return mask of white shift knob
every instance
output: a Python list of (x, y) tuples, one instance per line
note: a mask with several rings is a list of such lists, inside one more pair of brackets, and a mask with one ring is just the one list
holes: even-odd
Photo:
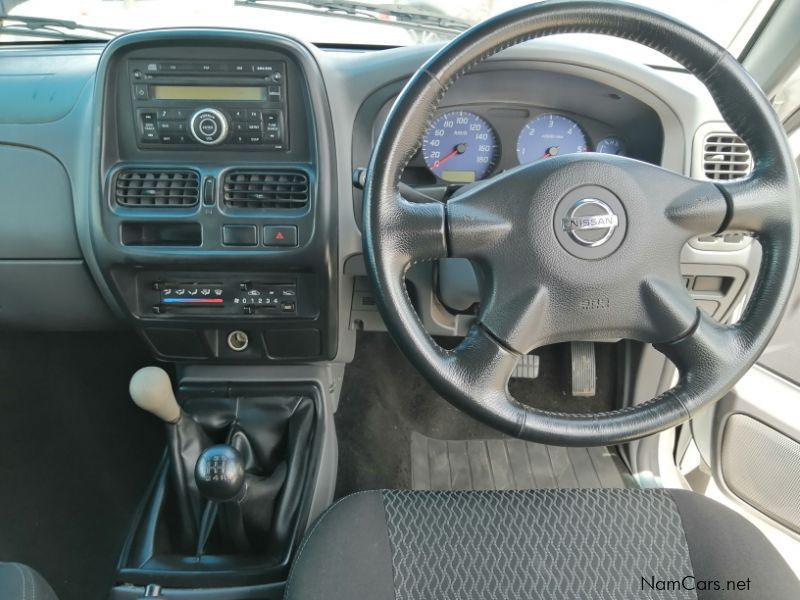
[(169, 376), (163, 369), (153, 366), (149, 366), (140, 369), (132, 376), (129, 386), (129, 392), (136, 405), (145, 410), (150, 412), (168, 423), (175, 423), (180, 419), (181, 410), (175, 398)]

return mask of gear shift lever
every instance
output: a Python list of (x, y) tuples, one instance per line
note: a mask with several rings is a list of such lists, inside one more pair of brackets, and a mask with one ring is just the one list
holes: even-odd
[(150, 366), (139, 369), (132, 377), (129, 386), (129, 392), (135, 404), (144, 410), (150, 412), (167, 423), (174, 424), (181, 418), (181, 410), (175, 398), (169, 376), (164, 370), (158, 367)]
[(202, 452), (196, 464), (194, 474), (197, 487), (200, 493), (209, 501), (204, 509), (197, 540), (196, 555), (201, 557), (218, 512), (218, 504), (226, 502), (238, 502), (245, 494), (245, 465), (241, 454), (231, 446), (224, 444), (219, 444), (208, 448)]
[(180, 519), (180, 528), (181, 544), (185, 549), (193, 548), (197, 538), (196, 534), (201, 515), (201, 499), (193, 475), (194, 468), (198, 458), (204, 447), (209, 445), (207, 435), (196, 421), (182, 411), (175, 397), (169, 376), (162, 368), (151, 366), (140, 369), (132, 376), (129, 386), (130, 395), (137, 406), (153, 414), (165, 422), (166, 426), (169, 457), (170, 456), (169, 473), (175, 492)]
[(224, 502), (234, 500), (241, 492), (244, 484), (245, 474), (243, 458), (238, 451), (229, 445), (219, 444), (208, 448), (201, 454), (196, 464), (195, 473), (195, 480), (199, 490), (202, 495), (213, 502)]

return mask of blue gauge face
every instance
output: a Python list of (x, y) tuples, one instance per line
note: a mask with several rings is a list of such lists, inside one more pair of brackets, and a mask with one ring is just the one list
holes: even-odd
[(616, 136), (610, 136), (601, 140), (596, 147), (596, 152), (618, 155), (624, 156), (626, 153), (626, 145), (623, 139)]
[(436, 118), (426, 132), (423, 138), (422, 153), (427, 166), (436, 176), (446, 181), (456, 183), (467, 183), (482, 179), (490, 174), (496, 163), (498, 152), (498, 146), (496, 133), (489, 123), (481, 117), (473, 113), (464, 111), (452, 111), (443, 114)]
[(517, 156), (520, 164), (526, 164), (559, 155), (587, 151), (589, 144), (586, 134), (576, 122), (564, 116), (553, 114), (543, 114), (528, 123), (520, 133), (517, 143)]

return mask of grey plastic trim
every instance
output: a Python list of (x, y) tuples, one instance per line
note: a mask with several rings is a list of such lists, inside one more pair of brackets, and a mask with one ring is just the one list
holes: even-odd
[(743, 414), (749, 416), (795, 440), (800, 440), (800, 412), (797, 408), (800, 397), (800, 386), (795, 385), (757, 365), (752, 367), (730, 392), (712, 408), (697, 415), (692, 423), (694, 437), (699, 451), (705, 462), (712, 466), (715, 481), (723, 494), (748, 514), (766, 521), (788, 535), (800, 541), (800, 532), (793, 531), (754, 508), (733, 493), (726, 483), (722, 470), (720, 452), (722, 446), (725, 426), (729, 417), (734, 414)]

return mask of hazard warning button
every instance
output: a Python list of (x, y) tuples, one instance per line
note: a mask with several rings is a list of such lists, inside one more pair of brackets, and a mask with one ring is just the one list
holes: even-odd
[(292, 247), (297, 246), (297, 226), (291, 226), (265, 225), (263, 231), (263, 242), (265, 246), (274, 247)]

